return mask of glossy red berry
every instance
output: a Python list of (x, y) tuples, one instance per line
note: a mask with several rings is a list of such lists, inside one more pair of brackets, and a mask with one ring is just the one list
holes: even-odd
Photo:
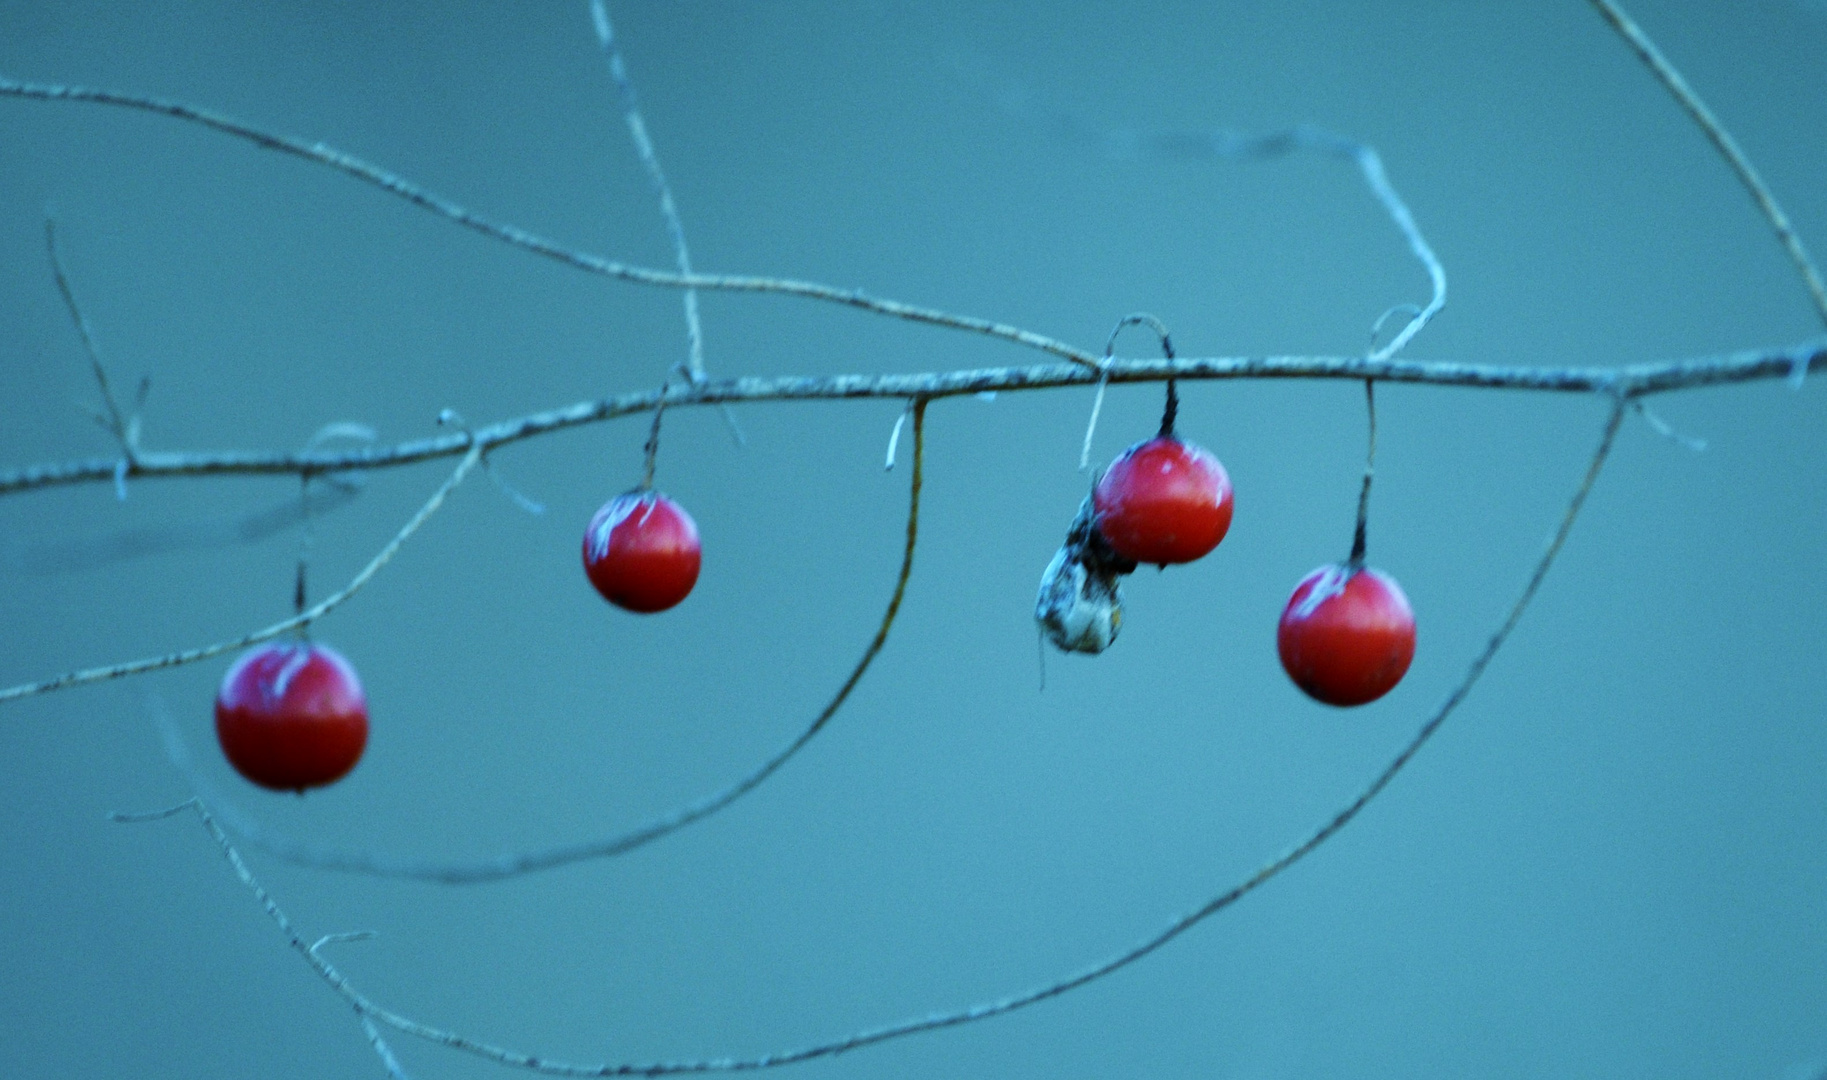
[(1162, 565), (1194, 561), (1214, 549), (1227, 533), (1233, 517), (1233, 494), (1228, 476), (1219, 460), (1204, 448), (1171, 435), (1164, 435), (1133, 445), (1108, 468), (1093, 493), (1099, 531), (1115, 552), (1134, 561)]
[(1409, 602), (1394, 579), (1374, 569), (1327, 565), (1312, 571), (1298, 584), (1281, 617), (1276, 640), (1282, 665), (1296, 685), (1315, 700), (1337, 706), (1356, 706), (1378, 699), (1399, 683), (1411, 664), (1416, 643), (1416, 623)]
[(215, 723), (219, 742), (229, 762), (247, 779), (266, 788), (297, 791), (330, 784), (347, 774), (362, 756), (368, 733), (367, 704), (355, 670), (343, 656), (325, 645), (303, 642), (265, 644), (243, 653), (226, 673), (215, 702)]
[(647, 490), (626, 493), (607, 502), (592, 518), (584, 534), (582, 550), (586, 574), (597, 591), (612, 604), (637, 613), (655, 613), (675, 606), (690, 593), (700, 573), (701, 546), (696, 524), (681, 506), (662, 494)]

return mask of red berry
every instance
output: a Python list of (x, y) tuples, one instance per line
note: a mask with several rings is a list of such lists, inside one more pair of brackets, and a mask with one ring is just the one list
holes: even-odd
[(612, 604), (637, 613), (656, 613), (680, 603), (691, 591), (700, 573), (701, 545), (696, 525), (686, 511), (666, 496), (650, 490), (637, 490), (613, 498), (595, 513), (584, 534), (582, 550), (586, 574), (597, 591)]
[(1228, 532), (1233, 516), (1233, 490), (1223, 466), (1208, 450), (1170, 435), (1163, 435), (1134, 445), (1114, 462), (1098, 483), (1094, 493), (1098, 529), (1115, 552), (1134, 561), (1162, 565), (1194, 561), (1214, 549)]
[(1416, 639), (1416, 623), (1409, 602), (1394, 579), (1374, 569), (1327, 565), (1314, 570), (1299, 583), (1280, 618), (1277, 641), (1282, 666), (1299, 688), (1318, 701), (1337, 706), (1362, 705), (1383, 696), (1401, 680), (1412, 662)]
[(266, 644), (243, 653), (226, 674), (217, 695), (214, 712), (217, 736), (227, 759), (242, 776), (263, 787), (297, 791), (333, 783), (349, 772), (362, 756), (368, 733), (367, 703), (354, 668), (336, 651), (320, 644), (295, 642)]

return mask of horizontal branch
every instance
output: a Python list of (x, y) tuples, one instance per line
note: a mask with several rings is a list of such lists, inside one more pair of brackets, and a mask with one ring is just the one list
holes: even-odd
[[(568, 428), (650, 411), (663, 399), (668, 409), (698, 405), (867, 398), (930, 399), (989, 392), (1014, 392), (1094, 384), (1099, 374), (1072, 363), (908, 374), (748, 377), (632, 392), (501, 421), (472, 431), (343, 452), (141, 451), (125, 470), (128, 478), (224, 475), (310, 475), (401, 466), (465, 453), (474, 442), (485, 453), (503, 445)], [(1118, 383), (1247, 379), (1344, 379), (1474, 388), (1611, 394), (1625, 398), (1732, 383), (1799, 376), (1827, 365), (1827, 338), (1790, 345), (1694, 359), (1624, 366), (1543, 368), (1345, 357), (1114, 359), (1106, 362), (1109, 380)], [(90, 482), (113, 482), (123, 463), (118, 459), (93, 459), (0, 471), (0, 496), (33, 489)]]

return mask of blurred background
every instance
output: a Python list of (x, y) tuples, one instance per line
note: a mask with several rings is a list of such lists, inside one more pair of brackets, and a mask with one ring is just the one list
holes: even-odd
[[(1231, 537), (1199, 564), (1131, 578), (1123, 638), (1099, 658), (1037, 657), (1033, 592), (1089, 481), (1077, 468), (1087, 389), (946, 400), (930, 408), (924, 533), (904, 611), (885, 652), (832, 726), (772, 781), (716, 818), (629, 856), (466, 889), (319, 873), (248, 855), (304, 934), (378, 930), (333, 954), (359, 987), (412, 1016), (559, 1058), (613, 1060), (760, 1054), (1028, 988), (1122, 949), (1255, 869), (1348, 801), (1441, 701), (1513, 602), (1596, 442), (1606, 405), (1579, 397), (1386, 386), (1369, 555), (1404, 584), (1421, 620), (1416, 665), (1386, 700), (1345, 713), (1306, 701), (1278, 669), (1273, 626), (1297, 579), (1347, 551), (1363, 449), (1362, 388), (1345, 382), (1187, 385), (1180, 428), (1226, 462), (1238, 494)], [(1384, 308), (1426, 299), (1427, 280), (1349, 165), (1311, 156), (1247, 164), (1157, 156), (1142, 135), (1319, 125), (1374, 145), (1450, 272), (1448, 309), (1407, 351), (1416, 358), (1515, 364), (1618, 364), (1790, 343), (1822, 330), (1787, 262), (1728, 169), (1609, 28), (1584, 4), (637, 3), (612, 11), (700, 268), (803, 277), (1011, 322), (1094, 348), (1123, 313), (1157, 312), (1185, 355), (1357, 354)], [(1384, 796), (1329, 846), (1235, 907), (1121, 974), (1013, 1016), (797, 1067), (793, 1077), (1814, 1077), (1827, 1068), (1826, 388), (1814, 381), (1681, 393), (1652, 404), (1701, 454), (1632, 419), (1554, 575), (1474, 695)], [(192, 820), (123, 828), (104, 818), (185, 798), (148, 716), (147, 693), (167, 703), (208, 778), (243, 812), (295, 838), (404, 856), (477, 856), (604, 835), (724, 785), (793, 737), (840, 683), (874, 631), (898, 566), (907, 474), (881, 470), (895, 402), (743, 406), (738, 449), (714, 409), (669, 413), (658, 482), (698, 519), (705, 572), (687, 603), (656, 618), (610, 609), (585, 584), (577, 549), (589, 513), (639, 479), (643, 418), (592, 426), (500, 451), (495, 468), (548, 511), (531, 516), (478, 476), (318, 635), (360, 667), (374, 720), (367, 757), (347, 781), (301, 799), (252, 789), (219, 760), (209, 706), (228, 659), (0, 708), (0, 1074), (164, 1077), (381, 1075), (350, 1011), (298, 961)], [(332, 420), (370, 424), (388, 441), (428, 435), (445, 407), (478, 423), (655, 384), (686, 353), (678, 295), (591, 278), (468, 233), (340, 175), (171, 121), (116, 110), (2, 100), (0, 118), (0, 466), (111, 454), (81, 410), (96, 394), (42, 249), (46, 209), (117, 385), (152, 377), (143, 439), (155, 449), (294, 448)], [(672, 259), (584, 5), (2, 3), (0, 73), (173, 97), (370, 158), (482, 212), (602, 254), (662, 267)], [(288, 613), (297, 530), (236, 542), (236, 522), (296, 497), (295, 480), (218, 479), (69, 487), (0, 499), (0, 684), (231, 637)], [(1827, 253), (1826, 8), (1805, 2), (1640, 2), (1632, 10), (1737, 135), (1816, 249)], [(1014, 347), (785, 298), (704, 295), (707, 364), (714, 375), (942, 370), (1033, 361)], [(316, 527), (316, 593), (344, 583), (440, 483), (449, 461), (381, 473)], [(1096, 460), (1153, 431), (1160, 389), (1117, 387), (1104, 408)], [(506, 1076), (490, 1064), (397, 1037), (414, 1077)]]

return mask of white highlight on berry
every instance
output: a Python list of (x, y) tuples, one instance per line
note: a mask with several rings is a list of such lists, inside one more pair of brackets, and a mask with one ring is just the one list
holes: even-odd
[(1346, 585), (1354, 573), (1337, 564), (1330, 564), (1310, 574), (1306, 580), (1313, 580), (1316, 573), (1319, 577), (1309, 592), (1293, 610), (1294, 617), (1301, 619), (1309, 618), (1327, 601), (1334, 597), (1343, 595)]

